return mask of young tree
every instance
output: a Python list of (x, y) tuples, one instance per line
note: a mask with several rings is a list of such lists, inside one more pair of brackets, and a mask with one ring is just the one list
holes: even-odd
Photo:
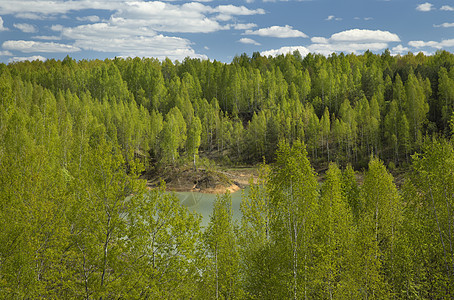
[(281, 142), (277, 153), (276, 164), (271, 173), (270, 186), (270, 201), (273, 214), (272, 235), (281, 251), (280, 259), (283, 264), (281, 274), (284, 285), (288, 287), (287, 294), (282, 297), (297, 299), (309, 297), (312, 279), (310, 271), (313, 265), (311, 254), (314, 238), (313, 228), (318, 194), (318, 186), (314, 171), (308, 161), (305, 145), (296, 140), (291, 148), (288, 144)]
[(217, 197), (213, 205), (213, 211), (208, 226), (205, 231), (204, 236), (204, 241), (208, 257), (210, 260), (206, 273), (204, 274), (205, 280), (206, 297), (217, 299), (221, 298), (228, 299), (238, 298), (242, 296), (242, 290), (240, 286), (239, 274), (240, 270), (238, 246), (234, 230), (234, 226), (232, 218), (231, 197), (229, 193)]
[(128, 247), (122, 256), (129, 261), (131, 269), (127, 273), (128, 277), (127, 298), (189, 298), (193, 296), (200, 278), (201, 261), (199, 247), (201, 236), (200, 223), (201, 219), (197, 214), (189, 212), (187, 208), (182, 205), (176, 196), (165, 192), (165, 186), (161, 184), (159, 188), (150, 191), (141, 196), (131, 198), (132, 204), (127, 217), (128, 224), (126, 228)]
[(242, 218), (239, 239), (241, 258), (241, 264), (242, 282), (246, 293), (250, 298), (265, 299), (278, 298), (286, 293), (279, 284), (279, 262), (275, 256), (278, 252), (276, 245), (271, 238), (271, 233), (272, 215), (268, 190), (268, 182), (270, 169), (267, 165), (263, 164), (260, 169), (258, 178), (256, 184), (251, 177), (250, 184), (250, 189), (247, 195), (243, 194), (241, 205)]
[(161, 155), (164, 161), (164, 162), (168, 162), (175, 163), (179, 156), (179, 149), (185, 145), (186, 137), (186, 124), (184, 119), (180, 111), (177, 107), (173, 107), (166, 116), (161, 133), (161, 140), (160, 144), (161, 148)]
[(313, 298), (336, 299), (349, 294), (348, 289), (352, 287), (348, 283), (352, 279), (349, 273), (351, 269), (350, 263), (352, 262), (351, 251), (353, 244), (354, 230), (352, 213), (348, 206), (347, 200), (342, 192), (342, 173), (335, 163), (331, 163), (327, 172), (325, 181), (322, 187), (317, 216), (319, 216), (315, 233), (317, 245), (316, 264), (314, 269), (315, 283), (316, 287), (313, 294)]
[(451, 141), (433, 139), (425, 142), (422, 153), (414, 156), (413, 167), (409, 183), (406, 187), (404, 196), (409, 206), (406, 212), (406, 221), (413, 226), (407, 226), (407, 233), (412, 237), (410, 241), (414, 254), (411, 271), (408, 276), (417, 291), (422, 297), (433, 298), (451, 298), (454, 294), (454, 227), (452, 223), (454, 217), (453, 202), (454, 183), (452, 169), (454, 165), (454, 151)]
[(364, 207), (361, 213), (358, 228), (360, 233), (357, 240), (358, 246), (357, 250), (359, 255), (358, 266), (362, 271), (362, 277), (357, 279), (360, 280), (364, 295), (375, 297), (389, 297), (389, 293), (395, 292), (391, 289), (394, 278), (395, 261), (394, 261), (397, 230), (401, 217), (401, 201), (396, 187), (393, 181), (393, 177), (387, 172), (382, 162), (373, 157), (369, 163), (369, 168), (365, 176), (363, 185), (361, 191)]
[(74, 253), (74, 257), (68, 257), (75, 266), (76, 273), (77, 297), (89, 299), (94, 297), (99, 298), (127, 295), (133, 260), (126, 256), (130, 249), (126, 231), (128, 226), (127, 217), (132, 207), (132, 194), (140, 198), (145, 189), (144, 182), (138, 180), (137, 176), (141, 171), (140, 165), (136, 164), (133, 159), (129, 159), (128, 167), (125, 164), (125, 160), (117, 146), (101, 139), (98, 145), (88, 152), (83, 163), (83, 167), (77, 172), (73, 171), (74, 201), (70, 204), (69, 211), (67, 216), (71, 232), (71, 242), (70, 253)]
[(193, 157), (193, 162), (194, 170), (198, 170), (197, 169), (196, 161), (198, 157), (198, 152), (201, 140), (201, 137), (202, 127), (200, 119), (198, 117), (194, 117), (191, 123), (188, 131), (187, 146), (186, 146), (188, 157)]

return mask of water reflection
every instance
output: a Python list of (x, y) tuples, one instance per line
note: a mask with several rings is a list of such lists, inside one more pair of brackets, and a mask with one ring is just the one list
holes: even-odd
[[(198, 213), (202, 216), (202, 226), (207, 226), (209, 222), (213, 207), (213, 203), (217, 196), (218, 195), (212, 194), (207, 194), (195, 192), (175, 192), (175, 194), (180, 200), (183, 205), (187, 207), (190, 211), (194, 211)], [(242, 192), (241, 190), (231, 194), (232, 201), (232, 205), (233, 219), (240, 221), (241, 215), (240, 207), (242, 196)], [(248, 187), (242, 191), (247, 195), (249, 191)]]

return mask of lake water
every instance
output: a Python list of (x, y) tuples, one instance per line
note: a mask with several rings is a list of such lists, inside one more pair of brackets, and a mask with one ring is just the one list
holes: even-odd
[[(202, 217), (202, 221), (201, 225), (205, 227), (208, 225), (212, 211), (214, 202), (217, 196), (216, 194), (209, 194), (194, 192), (173, 192), (180, 200), (183, 205), (187, 207), (191, 211), (199, 213)], [(231, 193), (232, 203), (232, 207), (233, 219), (239, 222), (241, 218), (241, 214), (240, 207), (242, 196), (242, 190), (236, 191), (238, 192)], [(243, 191), (246, 196), (249, 190), (249, 189), (247, 186)]]

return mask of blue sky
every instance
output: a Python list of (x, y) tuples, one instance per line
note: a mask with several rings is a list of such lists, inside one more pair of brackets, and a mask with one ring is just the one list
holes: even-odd
[(431, 1), (387, 0), (309, 0), (303, 1), (255, 0), (233, 1), (202, 0), (196, 1), (162, 1), (74, 0), (70, 1), (46, 0), (0, 0), (0, 62), (6, 63), (23, 60), (63, 59), (67, 54), (76, 59), (101, 59), (118, 57), (153, 57), (161, 59), (181, 60), (188, 56), (225, 62), (230, 62), (235, 55), (257, 52), (267, 55), (276, 55), (298, 49), (302, 55), (312, 52), (328, 55), (334, 52), (362, 54), (367, 49), (379, 54), (388, 48), (394, 55), (405, 54), (409, 51), (431, 54), (440, 49), (454, 51), (454, 0)]

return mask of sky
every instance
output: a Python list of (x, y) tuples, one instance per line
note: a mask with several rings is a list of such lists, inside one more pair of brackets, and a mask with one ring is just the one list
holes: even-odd
[(454, 52), (454, 0), (429, 1), (387, 0), (246, 0), (239, 1), (203, 0), (194, 1), (96, 0), (0, 0), (0, 62), (5, 63), (27, 60), (63, 59), (67, 55), (77, 60), (86, 59), (102, 59), (118, 57), (153, 57), (162, 60), (166, 58), (182, 61), (186, 57), (215, 60), (228, 63), (237, 55), (259, 52), (263, 55), (277, 55), (299, 50), (303, 56), (309, 53), (320, 53), (327, 56), (335, 52), (362, 54), (366, 49), (379, 54), (388, 48), (393, 55), (423, 52), (430, 55), (441, 49)]

